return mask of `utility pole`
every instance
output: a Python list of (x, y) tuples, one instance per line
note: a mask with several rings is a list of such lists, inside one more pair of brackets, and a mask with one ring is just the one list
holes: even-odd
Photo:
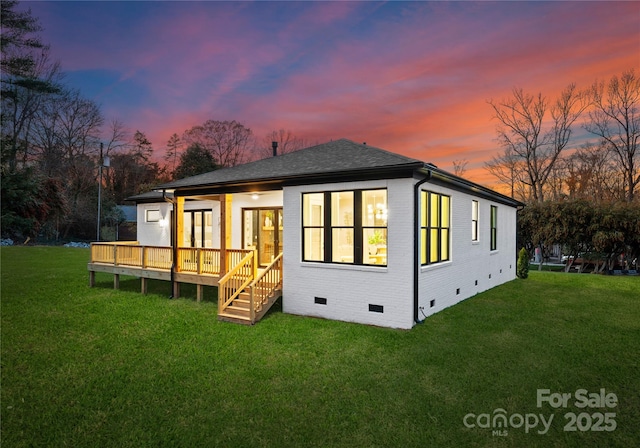
[(97, 226), (97, 242), (101, 241), (100, 240), (100, 233), (101, 211), (101, 197), (102, 181), (103, 167), (110, 167), (110, 161), (109, 156), (103, 156), (103, 143), (100, 143), (99, 173), (98, 198), (98, 203)]

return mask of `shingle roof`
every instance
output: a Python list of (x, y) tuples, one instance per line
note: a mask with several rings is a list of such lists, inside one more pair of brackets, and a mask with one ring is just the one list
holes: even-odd
[(157, 189), (171, 189), (237, 183), (254, 182), (319, 175), (346, 173), (379, 169), (410, 168), (418, 168), (424, 165), (422, 161), (404, 156), (363, 144), (359, 144), (347, 139), (340, 139), (282, 155), (228, 168), (221, 169), (161, 185)]
[(172, 200), (173, 196), (171, 193), (162, 194), (164, 193), (161, 191), (151, 191), (139, 194), (128, 197), (124, 200), (129, 201), (133, 201), (137, 203), (148, 202), (162, 202), (165, 196)]
[(442, 183), (449, 187), (516, 207), (523, 205), (518, 201), (480, 185), (455, 176), (417, 159), (407, 157), (378, 148), (344, 139), (340, 139), (286, 154), (215, 171), (175, 181), (156, 187), (154, 192), (143, 193), (127, 199), (138, 203), (162, 200), (164, 189), (169, 196), (173, 197), (172, 190), (182, 190), (181, 194), (192, 194), (199, 191), (207, 193), (241, 191), (248, 185), (262, 184), (263, 188), (267, 184), (276, 185), (280, 188), (285, 185), (299, 185), (330, 181), (371, 178), (412, 176), (418, 173), (428, 176), (429, 182)]

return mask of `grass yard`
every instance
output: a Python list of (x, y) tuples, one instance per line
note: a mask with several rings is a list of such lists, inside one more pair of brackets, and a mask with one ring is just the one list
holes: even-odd
[[(112, 290), (112, 276), (97, 273), (97, 287), (88, 288), (88, 249), (44, 247), (5, 247), (1, 248), (1, 433), (3, 447), (145, 447), (375, 447), (463, 447), (467, 446), (542, 447), (638, 446), (640, 442), (640, 278), (537, 272), (477, 296), (431, 317), (408, 332), (282, 314), (277, 307), (253, 328), (216, 321), (215, 289), (204, 292), (209, 299), (197, 304), (194, 289), (183, 288), (183, 299), (168, 301), (169, 283), (151, 282), (149, 295), (139, 294), (139, 280), (121, 278), (121, 291)], [(617, 396), (618, 406), (577, 408), (575, 394), (580, 388), (597, 394), (602, 389)], [(548, 402), (537, 408), (537, 389), (571, 394), (566, 407), (552, 408)], [(541, 415), (551, 422), (545, 435), (541, 424), (526, 431), (520, 419), (532, 422)], [(484, 423), (502, 411), (512, 423), (506, 428)], [(564, 431), (569, 412), (577, 415), (573, 433)], [(601, 425), (605, 413), (616, 413)]]

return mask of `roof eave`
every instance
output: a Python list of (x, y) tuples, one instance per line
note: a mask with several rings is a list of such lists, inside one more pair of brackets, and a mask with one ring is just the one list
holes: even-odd
[[(415, 171), (423, 166), (422, 162), (363, 169), (310, 174), (302, 174), (272, 178), (258, 178), (243, 180), (175, 187), (175, 194), (179, 196), (187, 196), (193, 193), (212, 192), (234, 192), (254, 190), (258, 187), (269, 189), (280, 189), (285, 186), (309, 185), (323, 183), (330, 183), (378, 178), (392, 178), (411, 177)], [(157, 188), (162, 189), (169, 186), (168, 184)]]
[(431, 175), (429, 182), (439, 184), (487, 199), (510, 206), (517, 208), (525, 205), (521, 202), (483, 186), (454, 175), (441, 170), (426, 164), (421, 171), (425, 173), (429, 172)]

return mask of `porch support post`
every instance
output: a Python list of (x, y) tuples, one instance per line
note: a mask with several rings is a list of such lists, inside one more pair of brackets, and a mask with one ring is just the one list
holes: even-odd
[(176, 272), (179, 272), (181, 269), (180, 262), (177, 249), (182, 246), (182, 243), (184, 239), (184, 208), (185, 198), (181, 196), (177, 196), (175, 203), (176, 207), (175, 213), (176, 233), (174, 243), (174, 264), (176, 268)]
[(172, 298), (179, 298), (180, 294), (180, 286), (179, 282), (175, 281), (175, 273), (180, 271), (179, 247), (184, 238), (184, 205), (185, 199), (181, 196), (176, 196), (173, 203), (174, 213), (174, 217), (173, 242), (172, 240), (173, 250), (172, 259), (173, 257), (171, 281), (172, 279)]
[(143, 294), (147, 294), (148, 290), (148, 279), (144, 277), (141, 277), (141, 293)]
[(229, 194), (221, 194), (220, 197), (220, 275), (221, 277), (228, 272), (229, 266), (227, 253), (227, 249), (231, 249), (231, 240), (232, 232), (231, 234), (232, 202), (232, 196)]
[(95, 271), (89, 271), (89, 285), (90, 287), (94, 287), (95, 285)]
[(114, 289), (119, 289), (120, 281), (120, 275), (118, 274), (114, 274)]
[(175, 281), (173, 283), (172, 292), (172, 296), (175, 300), (176, 299), (180, 297), (180, 282)]
[(197, 297), (196, 299), (198, 303), (199, 302), (202, 300), (203, 296), (203, 286), (202, 284), (198, 284), (196, 285)]

